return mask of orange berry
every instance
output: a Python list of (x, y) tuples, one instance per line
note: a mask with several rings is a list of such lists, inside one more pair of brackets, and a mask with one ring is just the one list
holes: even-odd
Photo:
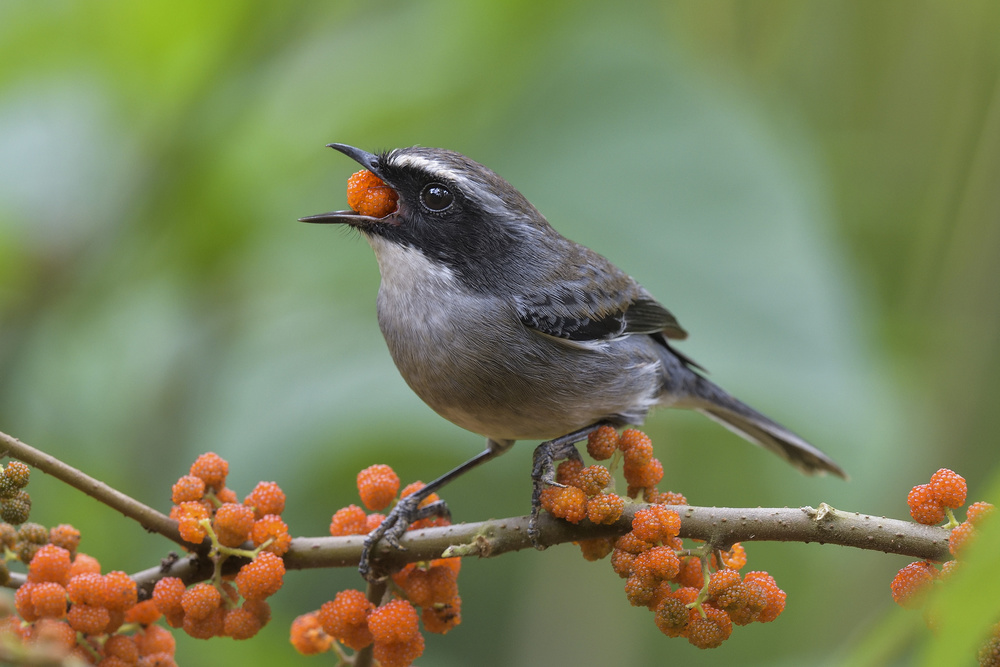
[(589, 455), (596, 460), (605, 460), (610, 458), (618, 448), (619, 438), (617, 431), (612, 426), (603, 426), (588, 435), (587, 451)]
[(950, 532), (949, 539), (949, 551), (954, 556), (959, 557), (962, 553), (975, 538), (977, 533), (975, 526), (971, 523), (967, 521), (958, 525)]
[(366, 518), (366, 532), (369, 533), (379, 527), (382, 522), (385, 518), (385, 515), (380, 513), (371, 513)]
[(357, 486), (362, 502), (369, 510), (380, 511), (388, 507), (396, 497), (400, 487), (400, 479), (390, 466), (382, 464), (375, 464), (359, 472), (357, 476)]
[(184, 583), (180, 578), (174, 577), (165, 577), (155, 583), (152, 595), (152, 599), (159, 611), (165, 615), (171, 615), (183, 613), (182, 600), (186, 587)]
[(291, 539), (287, 525), (278, 515), (270, 514), (264, 516), (254, 523), (251, 533), (251, 538), (256, 548), (269, 540), (273, 541), (264, 549), (281, 557), (289, 550)]
[(272, 553), (264, 551), (250, 562), (242, 567), (236, 577), (236, 584), (241, 595), (247, 600), (258, 600), (266, 598), (277, 592), (282, 584), (285, 567), (281, 558)]
[(225, 607), (219, 606), (212, 611), (209, 615), (202, 619), (196, 619), (186, 614), (183, 619), (182, 626), (185, 632), (190, 636), (197, 639), (207, 639), (218, 636), (222, 636), (224, 631), (224, 623), (226, 610)]
[(681, 526), (681, 520), (679, 514), (663, 505), (652, 505), (636, 512), (632, 522), (632, 531), (638, 539), (652, 543), (659, 543), (678, 536)]
[[(662, 464), (657, 458), (651, 458), (648, 462), (641, 464), (632, 463), (627, 458), (623, 468), (623, 472), (626, 481), (630, 489), (643, 489), (653, 487), (660, 483), (663, 477), (663, 469)], [(630, 491), (629, 495), (635, 497)], [(634, 495), (638, 495), (637, 491)]]
[(136, 604), (138, 600), (136, 582), (123, 571), (112, 571), (104, 576), (105, 590), (105, 606), (111, 611), (125, 611)]
[(623, 499), (614, 493), (595, 495), (587, 500), (587, 517), (592, 523), (609, 525), (615, 523), (621, 516), (624, 510), (625, 503)]
[(632, 571), (634, 575), (642, 569), (646, 570), (655, 578), (659, 580), (671, 580), (678, 575), (680, 568), (680, 561), (671, 547), (659, 546), (639, 554), (634, 561)]
[(105, 607), (85, 604), (73, 604), (67, 615), (67, 619), (71, 627), (79, 632), (94, 635), (103, 634), (110, 622), (110, 613)]
[(222, 601), (220, 591), (213, 585), (205, 582), (201, 582), (191, 587), (184, 592), (181, 599), (181, 604), (185, 617), (197, 621), (205, 619), (220, 607)]
[(913, 487), (908, 495), (907, 501), (912, 518), (919, 523), (927, 525), (934, 525), (940, 523), (945, 517), (944, 507), (933, 492), (930, 486), (925, 484)]
[(651, 504), (680, 505), (688, 505), (686, 497), (682, 494), (669, 491), (660, 492), (655, 489), (651, 489), (647, 488), (644, 494), (644, 501)]
[(246, 505), (234, 503), (224, 503), (216, 511), (213, 523), (217, 538), (222, 545), (233, 548), (238, 547), (248, 540), (254, 524), (254, 510)]
[(19, 616), (25, 621), (30, 623), (36, 621), (39, 617), (35, 610), (31, 600), (32, 589), (38, 584), (30, 583), (26, 583), (18, 587), (15, 593), (15, 608)]
[[(632, 574), (629, 575), (625, 585), (625, 592), (628, 600), (632, 606), (647, 606), (651, 603), (658, 588), (659, 582), (648, 569), (633, 567)], [(635, 559), (637, 562), (640, 556)]]
[(70, 553), (67, 549), (50, 544), (46, 544), (36, 551), (30, 563), (27, 580), (31, 582), (54, 582), (64, 586), (68, 583), (71, 564)]
[(461, 599), (457, 596), (450, 601), (435, 604), (424, 608), (421, 616), (426, 631), (443, 635), (461, 623)]
[(731, 569), (738, 570), (742, 569), (747, 564), (747, 558), (745, 549), (739, 542), (732, 545), (729, 551), (722, 551), (723, 566)]
[(30, 595), (31, 603), (37, 616), (57, 619), (65, 616), (67, 608), (67, 598), (65, 588), (57, 582), (45, 582), (33, 583)]
[(323, 631), (315, 612), (298, 616), (291, 625), (290, 640), (295, 649), (303, 655), (312, 655), (328, 651), (332, 645), (333, 639)]
[(270, 621), (271, 617), (271, 612), (270, 605), (264, 600), (244, 600), (241, 606), (241, 608), (255, 615), (259, 621), (262, 627)]
[(922, 606), (926, 599), (926, 595), (937, 576), (937, 571), (929, 561), (915, 561), (900, 569), (891, 584), (892, 596), (896, 603), (906, 608), (916, 609)]
[(634, 530), (618, 538), (615, 543), (615, 548), (633, 554), (638, 554), (653, 547), (655, 545), (641, 539), (636, 535)]
[(981, 645), (977, 654), (977, 660), (980, 667), (996, 667), (1000, 666), (1000, 637), (995, 634)]
[(716, 597), (720, 595), (730, 588), (738, 585), (742, 582), (739, 573), (734, 569), (723, 568), (711, 574), (709, 584), (706, 592), (709, 597)]
[(201, 500), (205, 493), (206, 487), (206, 483), (202, 478), (192, 475), (186, 475), (179, 478), (177, 482), (172, 486), (171, 500), (175, 504), (186, 502)]
[(422, 607), (427, 607), (433, 603), (433, 591), (428, 570), (420, 567), (415, 563), (410, 563), (392, 576), (393, 580), (412, 604)]
[(103, 575), (92, 573), (82, 573), (71, 578), (67, 586), (68, 599), (74, 604), (80, 603), (100, 606), (104, 606), (106, 602), (106, 589)]
[(258, 520), (267, 515), (279, 515), (284, 511), (286, 496), (277, 483), (260, 481), (250, 494), (245, 497), (243, 504), (253, 508), (255, 517)]
[(575, 459), (567, 459), (559, 464), (556, 469), (556, 481), (561, 484), (569, 486), (579, 486), (578, 476), (584, 467), (583, 462)]
[(657, 606), (654, 621), (662, 633), (670, 637), (684, 636), (690, 620), (689, 610), (684, 602), (679, 599), (675, 593), (666, 596)]
[(640, 467), (647, 465), (651, 461), (653, 454), (653, 447), (652, 442), (648, 435), (636, 429), (626, 429), (622, 432), (619, 442), (619, 447), (622, 451), (625, 457), (625, 463)]
[(633, 566), (637, 555), (621, 549), (615, 548), (612, 552), (611, 561), (612, 569), (622, 578), (627, 578), (631, 575)]
[(79, 530), (69, 524), (60, 524), (50, 529), (49, 534), (49, 540), (51, 544), (67, 550), (71, 554), (75, 552), (79, 545), (81, 537)]
[(994, 511), (994, 506), (987, 502), (980, 501), (974, 503), (969, 506), (966, 513), (967, 521), (979, 527), (981, 521)]
[(180, 534), (184, 540), (193, 544), (200, 544), (207, 535), (205, 527), (200, 524), (201, 520), (209, 518), (209, 511), (200, 502), (188, 501), (176, 506), (176, 517)]
[(689, 642), (696, 647), (704, 649), (718, 647), (728, 638), (732, 630), (732, 624), (727, 614), (723, 611), (706, 605), (702, 605), (707, 617), (696, 616), (689, 624), (686, 633)]
[(137, 664), (137, 667), (178, 667), (173, 655), (166, 653), (154, 653), (142, 657)]
[(73, 559), (69, 573), (71, 578), (79, 574), (86, 573), (93, 573), (100, 574), (101, 567), (99, 561), (95, 558), (84, 553), (77, 553)]
[(162, 653), (173, 655), (176, 644), (176, 640), (171, 632), (159, 625), (151, 625), (134, 635), (141, 656), (145, 656)]
[(594, 496), (600, 494), (611, 482), (611, 473), (607, 468), (601, 465), (595, 465), (584, 468), (578, 473), (575, 485), (582, 489), (587, 496)]
[(760, 586), (767, 598), (767, 604), (758, 616), (757, 620), (762, 623), (770, 622), (776, 619), (781, 613), (785, 607), (786, 593), (778, 587), (772, 576), (766, 572), (754, 571), (746, 574), (744, 578), (744, 582), (754, 582)]
[(396, 599), (374, 609), (368, 616), (368, 627), (373, 639), (377, 643), (408, 642), (419, 634), (418, 616), (412, 604), (407, 600)]
[(162, 616), (153, 599), (147, 599), (135, 605), (126, 612), (125, 621), (127, 623), (134, 624), (149, 625), (156, 622)]
[(363, 535), (368, 533), (367, 524), (367, 518), (363, 509), (353, 504), (337, 511), (332, 517), (330, 527), (330, 534), (334, 536)]
[(127, 664), (133, 664), (137, 662), (140, 656), (139, 649), (133, 637), (120, 634), (116, 634), (111, 636), (105, 641), (104, 650), (106, 656), (113, 656), (121, 659)]
[(373, 655), (381, 667), (407, 667), (423, 654), (425, 643), (423, 635), (418, 633), (412, 640), (406, 642), (374, 643)]
[(215, 498), (218, 502), (218, 504), (233, 503), (238, 503), (239, 501), (235, 491), (227, 487), (214, 491)]
[(210, 452), (200, 455), (190, 468), (190, 474), (194, 476), (202, 479), (207, 486), (217, 491), (221, 490), (225, 485), (226, 478), (228, 473), (228, 462), (223, 459), (214, 453)]
[(574, 486), (565, 487), (550, 487), (543, 490), (541, 496), (541, 506), (555, 517), (564, 519), (572, 523), (579, 523), (587, 514), (587, 497), (583, 490)]
[(691, 556), (681, 559), (681, 567), (678, 575), (674, 580), (683, 587), (691, 587), (699, 589), (704, 585), (705, 579), (702, 564), (699, 557)]
[(738, 584), (727, 589), (715, 599), (715, 604), (728, 612), (733, 623), (737, 625), (746, 625), (759, 619), (760, 614), (766, 609), (769, 601), (768, 593), (758, 581), (752, 580)]
[(317, 618), (324, 632), (350, 648), (357, 650), (364, 648), (372, 643), (372, 636), (368, 628), (368, 615), (374, 610), (374, 606), (360, 590), (348, 589), (338, 593), (333, 601), (327, 602), (320, 608)]
[(348, 182), (347, 193), (348, 204), (351, 209), (363, 215), (378, 218), (382, 218), (396, 210), (398, 194), (373, 173), (367, 170), (361, 170), (350, 177)]
[[(615, 539), (610, 536), (605, 538), (597, 538), (582, 540), (575, 542), (580, 548), (584, 559), (588, 561), (596, 561), (604, 558), (613, 552)], [(588, 502), (588, 515), (590, 506)]]
[(237, 640), (243, 640), (248, 639), (256, 635), (259, 631), (261, 627), (261, 623), (258, 617), (250, 611), (242, 608), (234, 608), (226, 611), (225, 615), (223, 632), (227, 636)]
[(42, 618), (34, 624), (32, 636), (30, 642), (38, 644), (42, 644), (54, 647), (64, 655), (76, 646), (77, 642), (76, 631), (64, 621), (51, 618)]
[(967, 493), (967, 485), (965, 479), (950, 469), (942, 468), (933, 474), (928, 485), (931, 491), (938, 501), (947, 508), (956, 509), (964, 505)]

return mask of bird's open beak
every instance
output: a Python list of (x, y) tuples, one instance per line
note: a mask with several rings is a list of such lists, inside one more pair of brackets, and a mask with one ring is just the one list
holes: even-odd
[[(349, 209), (345, 210), (335, 211), (299, 218), (301, 222), (321, 224), (338, 224), (361, 225), (378, 221), (378, 218), (362, 215), (355, 211)], [(378, 156), (355, 147), (338, 143), (331, 143), (326, 146), (341, 152), (354, 160), (364, 168), (374, 173), (382, 179)]]

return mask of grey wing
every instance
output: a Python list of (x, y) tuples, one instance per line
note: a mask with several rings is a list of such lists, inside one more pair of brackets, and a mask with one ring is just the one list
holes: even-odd
[(587, 342), (606, 340), (630, 334), (661, 334), (670, 339), (685, 339), (687, 335), (674, 316), (630, 277), (599, 255), (588, 251), (573, 262), (564, 264), (541, 285), (515, 299), (517, 311), (524, 325), (543, 334), (568, 341)]

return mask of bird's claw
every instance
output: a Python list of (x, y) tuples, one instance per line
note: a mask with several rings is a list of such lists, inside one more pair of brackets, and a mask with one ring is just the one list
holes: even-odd
[(450, 511), (443, 500), (438, 500), (421, 507), (420, 503), (427, 497), (418, 491), (399, 500), (396, 505), (377, 527), (366, 536), (359, 563), (359, 572), (367, 581), (376, 581), (384, 578), (388, 574), (373, 566), (373, 551), (381, 543), (387, 548), (405, 552), (405, 548), (400, 543), (400, 539), (415, 521), (432, 517), (450, 517)]
[(556, 480), (556, 461), (569, 459), (582, 462), (582, 458), (574, 442), (558, 439), (541, 443), (535, 450), (533, 460), (532, 479), (533, 485), (530, 518), (527, 532), (532, 545), (537, 549), (542, 551), (545, 547), (539, 543), (539, 530), (537, 524), (541, 506), (541, 493), (547, 486), (566, 487)]

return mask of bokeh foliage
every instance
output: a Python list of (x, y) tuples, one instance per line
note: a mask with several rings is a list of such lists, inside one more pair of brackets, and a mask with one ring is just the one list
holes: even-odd
[[(716, 380), (821, 445), (852, 473), (852, 482), (807, 479), (699, 417), (661, 411), (648, 422), (671, 487), (701, 505), (818, 505), (905, 517), (905, 492), (943, 465), (965, 474), (977, 499), (996, 486), (996, 434), (1000, 429), (1000, 86), (1000, 5), (983, 0), (964, 2), (483, 2), (8, 2), (0, 5), (0, 428), (164, 509), (170, 484), (201, 451), (214, 450), (231, 461), (233, 486), (245, 494), (258, 479), (275, 479), (289, 492), (288, 518), (295, 534), (323, 534), (332, 510), (353, 500), (353, 473), (372, 462), (392, 463), (405, 479), (430, 478), (480, 448), (481, 441), (436, 417), (401, 383), (373, 319), (378, 272), (366, 244), (354, 235), (295, 223), (300, 216), (343, 207), (345, 182), (355, 165), (321, 146), (335, 140), (373, 149), (415, 144), (446, 146), (488, 164), (522, 190), (561, 231), (611, 257), (658, 295), (693, 335), (682, 349), (713, 370)], [(630, 608), (608, 565), (584, 563), (570, 546), (466, 564), (461, 579), (465, 622), (447, 638), (431, 638), (422, 664), (912, 664), (928, 636), (917, 615), (892, 608), (887, 584), (904, 559), (819, 545), (750, 545), (751, 566), (771, 571), (789, 594), (788, 612), (774, 624), (743, 629), (720, 649), (704, 652), (659, 635), (648, 612)], [(180, 664), (319, 664), (291, 653), (287, 623), (357, 580), (352, 572), (290, 573), (270, 627), (252, 643), (181, 641)], [(170, 548), (78, 494), (36, 477), (36, 519), (72, 522), (85, 532), (83, 547), (110, 568), (146, 568)], [(527, 444), (447, 491), (457, 520), (524, 513), (527, 507)]]

